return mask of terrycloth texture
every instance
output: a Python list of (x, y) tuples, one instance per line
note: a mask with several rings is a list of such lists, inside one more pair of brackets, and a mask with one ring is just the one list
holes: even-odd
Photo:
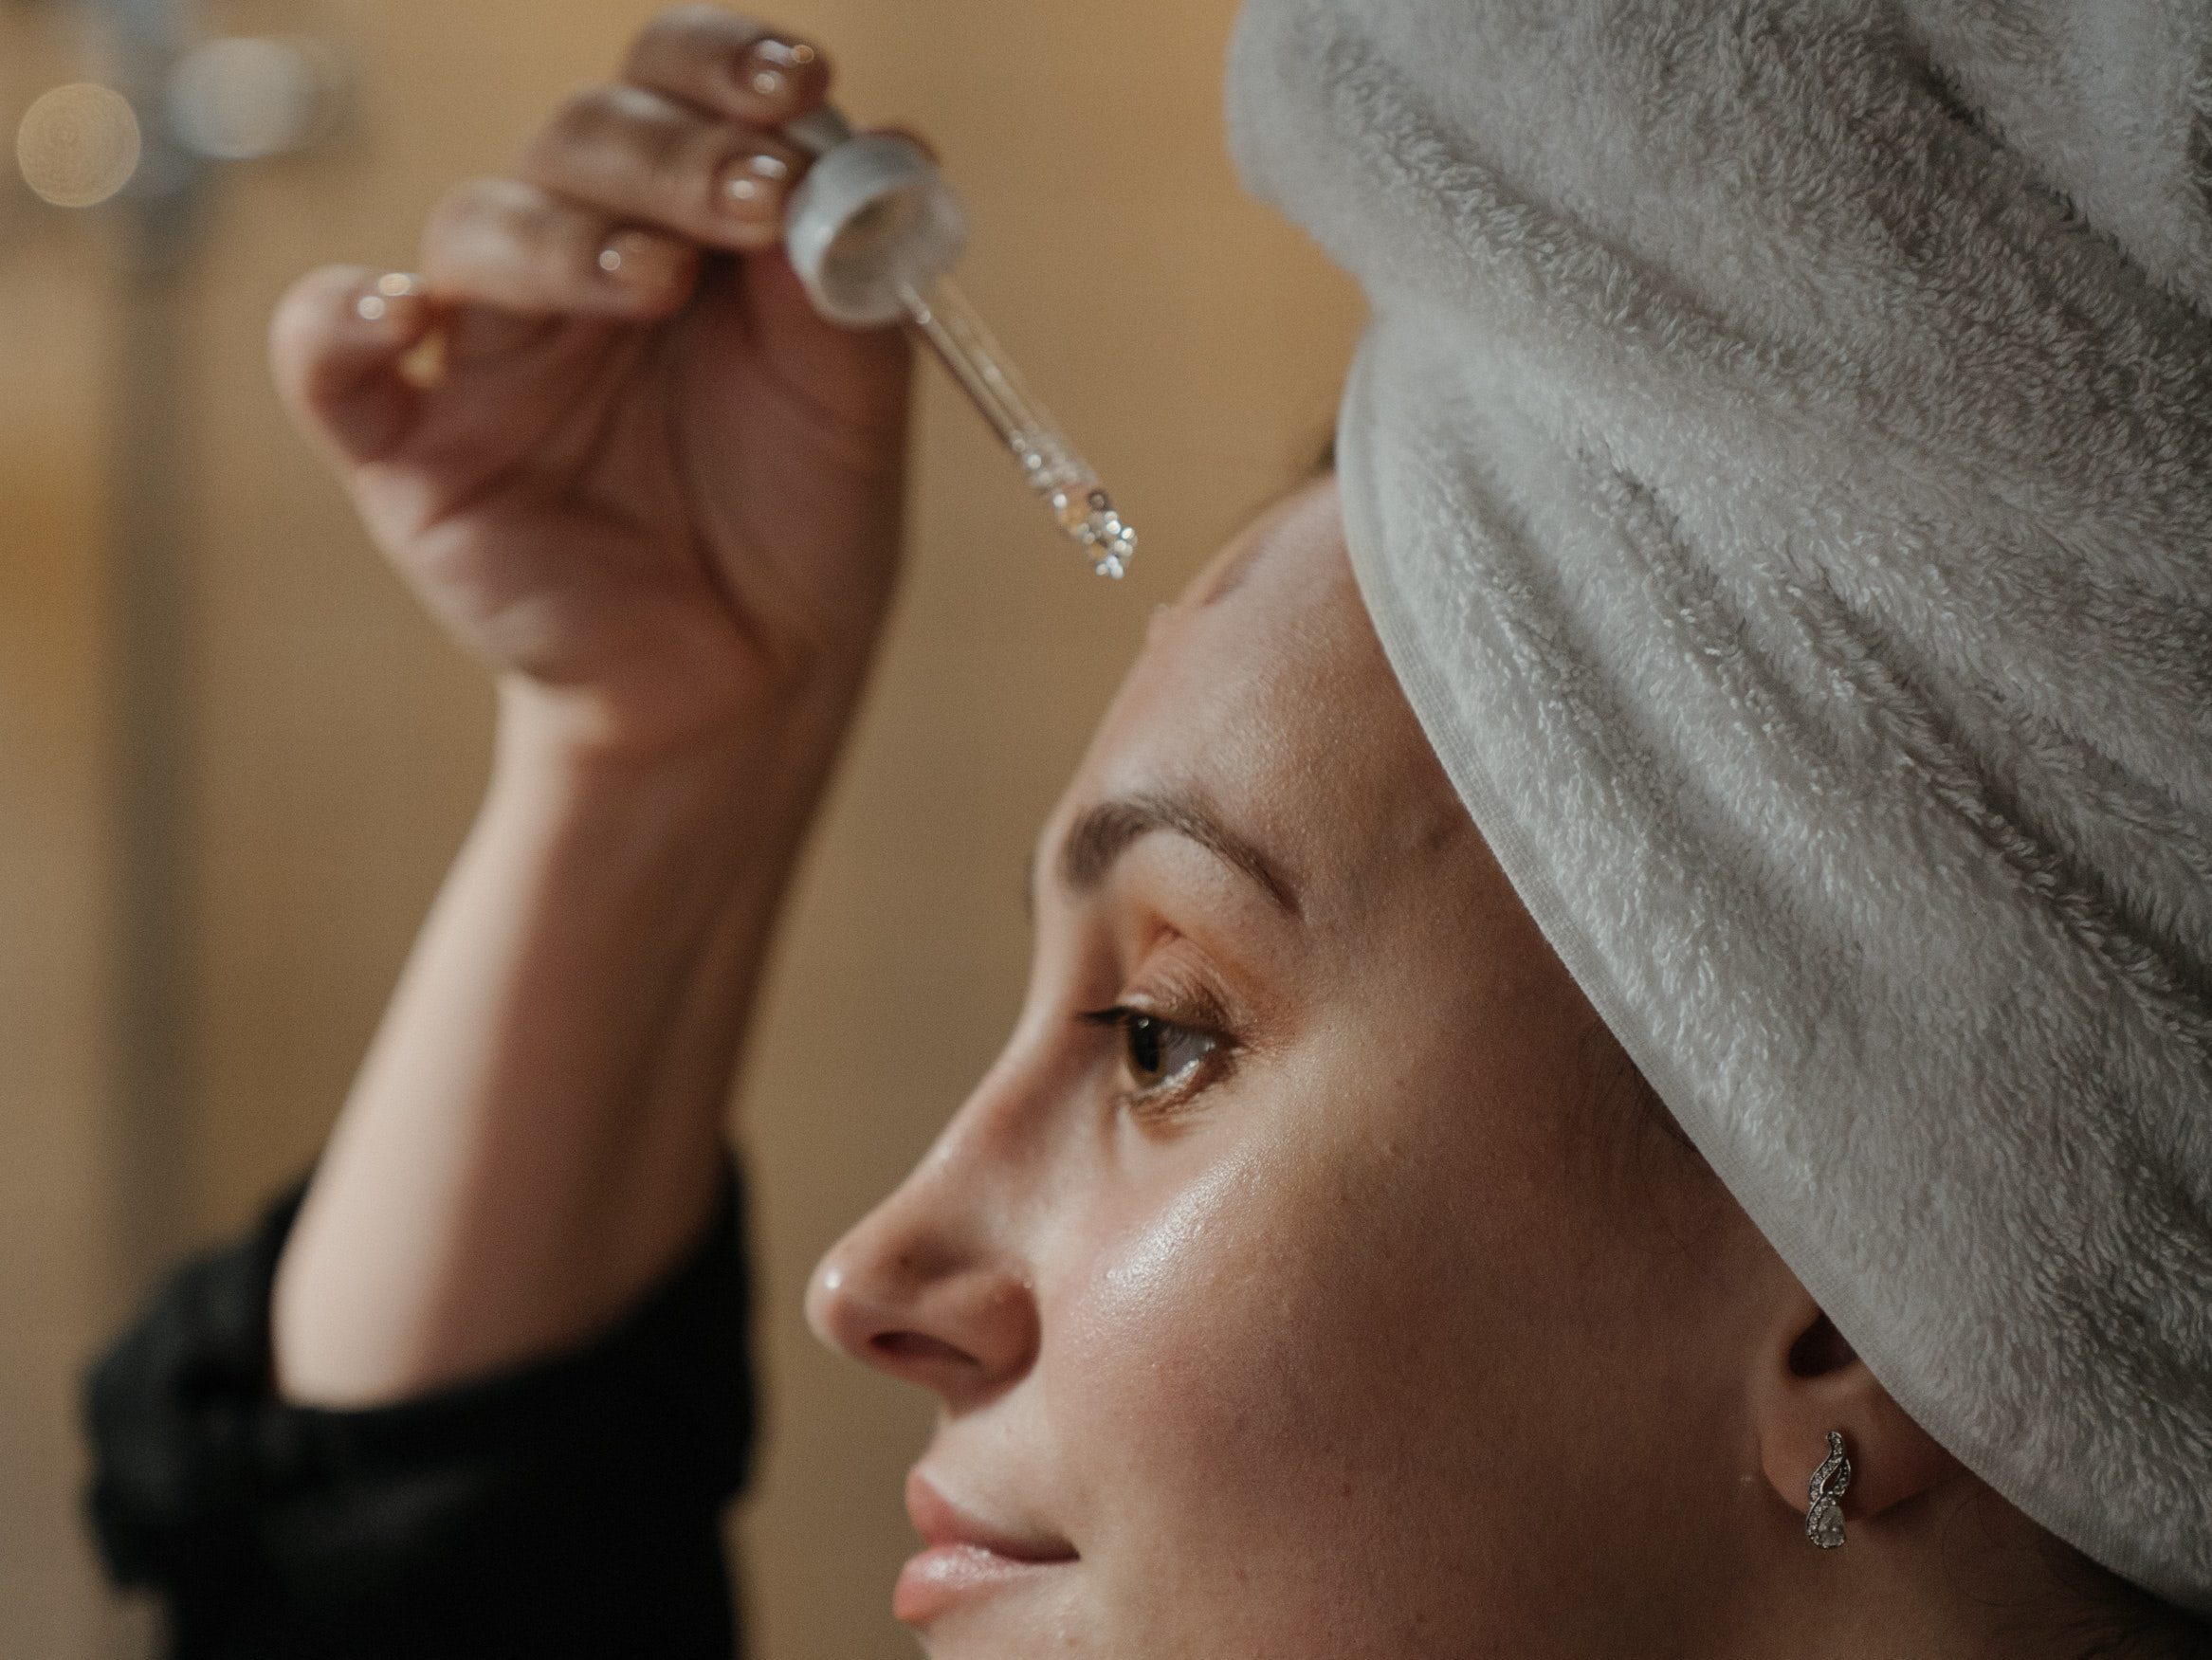
[(1481, 830), (1570, 970), (1731, 1190), (1907, 1411), (2022, 1510), (2119, 1573), (2182, 1604), (2212, 1612), (2212, 7), (2182, 0), (1729, 4), (1715, 0), (1247, 0), (1230, 73), (1232, 144), (1244, 173), (1363, 281), (1375, 311), (1339, 419), (1345, 519), (1362, 589), (1410, 699)]

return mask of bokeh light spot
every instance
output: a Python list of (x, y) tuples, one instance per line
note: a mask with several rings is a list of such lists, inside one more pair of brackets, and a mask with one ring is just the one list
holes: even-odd
[(167, 105), (173, 126), (186, 146), (201, 155), (229, 161), (279, 155), (302, 147), (313, 137), (323, 113), (324, 90), (313, 57), (298, 43), (265, 38), (227, 38), (205, 43), (188, 53), (174, 67), (167, 90)]
[(38, 99), (26, 113), (18, 129), (16, 150), (20, 173), (32, 191), (51, 204), (72, 208), (91, 207), (111, 197), (125, 187), (136, 173), (143, 148), (138, 122), (130, 102), (112, 87), (82, 82), (53, 88)]

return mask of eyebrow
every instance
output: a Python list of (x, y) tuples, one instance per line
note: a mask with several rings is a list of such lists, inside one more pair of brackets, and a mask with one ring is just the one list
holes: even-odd
[(1302, 913), (1297, 893), (1277, 864), (1258, 847), (1228, 828), (1201, 800), (1186, 794), (1163, 793), (1117, 797), (1090, 806), (1078, 814), (1059, 847), (1058, 880), (1068, 891), (1080, 895), (1095, 892), (1128, 848), (1148, 833), (1163, 831), (1183, 836), (1206, 849), (1257, 885), (1276, 906), (1294, 919)]

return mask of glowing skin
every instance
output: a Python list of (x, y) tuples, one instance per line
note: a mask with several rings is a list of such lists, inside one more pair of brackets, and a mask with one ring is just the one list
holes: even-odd
[[(943, 1423), (906, 1496), (923, 1543), (896, 1601), (941, 1657), (1691, 1656), (1706, 1660), (2079, 1654), (2044, 1541), (1906, 1420), (1703, 1167), (1620, 1098), (1618, 1054), (1511, 895), (1437, 771), (1363, 619), (1325, 483), (1282, 503), (1164, 616), (1039, 844), (1034, 979), (1010, 1046), (909, 1181), (832, 1254), (811, 1297), (817, 1328), (863, 1359), (938, 1392)], [(283, 1254), (270, 1317), (278, 1388), (322, 1408), (386, 1404), (566, 1349), (606, 1328), (694, 1245), (719, 1189), (727, 1098), (784, 891), (870, 659), (900, 560), (909, 353), (898, 334), (850, 335), (816, 318), (777, 245), (777, 199), (807, 164), (779, 136), (828, 94), (825, 59), (742, 17), (686, 6), (646, 27), (614, 80), (566, 100), (508, 175), (457, 186), (425, 229), (422, 280), (334, 266), (297, 283), (272, 331), (277, 378), (396, 570), (499, 686), (497, 757), (483, 810), (416, 943)], [(1803, 1542), (1806, 1481), (1837, 1429), (1855, 1457), (1841, 1552)]]
[[(825, 1257), (808, 1299), (815, 1331), (860, 1359), (937, 1392), (945, 1410), (907, 1494), (925, 1549), (903, 1577), (895, 1605), (940, 1660), (1061, 1654), (1107, 1657), (1594, 1656), (2040, 1653), (2049, 1632), (1999, 1614), (2050, 1595), (2029, 1526), (1903, 1417), (1707, 1169), (1619, 1089), (1619, 1052), (1520, 905), (1433, 758), (1365, 619), (1344, 551), (1333, 483), (1278, 505), (1164, 612), (1037, 845), (1033, 979), (1008, 1047), (910, 1177)], [(1833, 1424), (1861, 1450), (1847, 1551), (1817, 1552), (1801, 1539), (1805, 1483)]]
[[(1737, 1413), (1728, 1367), (1669, 1338), (1694, 1328), (1741, 1352), (1756, 1318), (1729, 1312), (1766, 1252), (1720, 1224), (1686, 1153), (1589, 1100), (1605, 1035), (1498, 873), (1424, 742), (1363, 618), (1325, 486), (1303, 492), (1249, 532), (1266, 544), (1224, 596), (1202, 604), (1218, 568), (1165, 612), (1037, 847), (1035, 968), (1007, 1049), (910, 1178), (826, 1258), (809, 1304), (817, 1331), (862, 1359), (939, 1391), (948, 1410), (923, 1472), (984, 1516), (1081, 1553), (974, 1596), (922, 1603), (931, 1651), (953, 1656), (1054, 1651), (1115, 1656), (1425, 1654), (1616, 1651), (1624, 1615), (1663, 1604), (1673, 1560), (1642, 1547), (1656, 1530), (1714, 1550), (1746, 1514), (1789, 1529)], [(1267, 854), (1295, 898), (1295, 914), (1251, 876), (1173, 829), (1140, 833), (1084, 893), (1062, 881), (1069, 825), (1099, 802), (1185, 797)], [(1159, 1053), (1081, 1015), (1120, 1003), (1217, 1032)], [(1127, 1050), (1185, 1084), (1130, 1103)], [(1557, 1563), (1608, 1561), (1605, 1595)]]

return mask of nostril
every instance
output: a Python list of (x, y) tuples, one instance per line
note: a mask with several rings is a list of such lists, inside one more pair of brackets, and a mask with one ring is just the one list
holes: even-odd
[(952, 1364), (972, 1367), (978, 1363), (973, 1356), (954, 1345), (918, 1332), (896, 1330), (874, 1335), (868, 1341), (868, 1346), (880, 1359), (890, 1364), (912, 1363)]

